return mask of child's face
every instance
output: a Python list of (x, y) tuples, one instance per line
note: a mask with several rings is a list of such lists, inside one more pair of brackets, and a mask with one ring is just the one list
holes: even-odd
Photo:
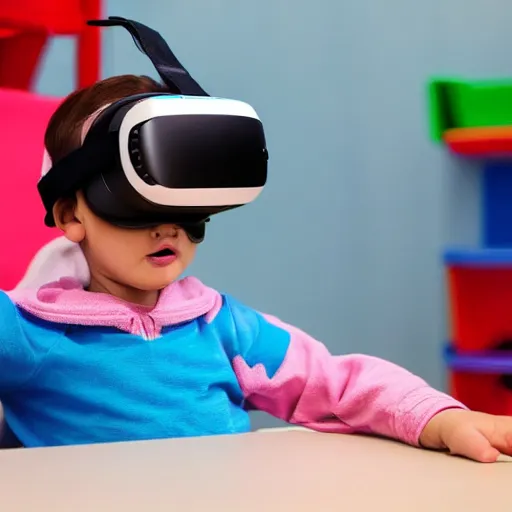
[(102, 220), (91, 211), (80, 192), (73, 213), (68, 212), (61, 214), (59, 226), (70, 240), (81, 244), (85, 256), (88, 262), (91, 274), (91, 290), (108, 292), (134, 302), (152, 302), (152, 299), (133, 299), (129, 292), (157, 292), (178, 278), (193, 260), (197, 246), (190, 241), (184, 230), (172, 224), (136, 230), (116, 227)]

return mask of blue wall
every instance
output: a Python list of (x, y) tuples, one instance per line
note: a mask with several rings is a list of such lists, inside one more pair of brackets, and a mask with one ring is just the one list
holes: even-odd
[[(160, 30), (185, 64), (210, 93), (245, 99), (254, 105), (266, 123), (271, 159), (269, 188), (253, 206), (215, 218), (193, 271), (210, 284), (228, 291), (257, 308), (276, 314), (302, 327), (326, 343), (335, 352), (364, 352), (386, 357), (418, 373), (437, 386), (445, 384), (439, 350), (445, 332), (444, 287), (439, 255), (446, 242), (476, 242), (478, 215), (478, 170), (454, 161), (428, 141), (424, 86), (429, 75), (446, 73), (482, 77), (512, 74), (510, 23), (512, 5), (504, 0), (434, 0), (418, 2), (407, 0), (294, 0), (261, 0), (254, 2), (235, 0), (109, 0), (107, 13), (136, 18)], [(105, 76), (127, 72), (152, 73), (151, 66), (135, 49), (128, 34), (119, 28), (105, 32)], [(42, 91), (63, 94), (71, 91), (72, 42), (60, 41), (52, 46), (39, 83)]]

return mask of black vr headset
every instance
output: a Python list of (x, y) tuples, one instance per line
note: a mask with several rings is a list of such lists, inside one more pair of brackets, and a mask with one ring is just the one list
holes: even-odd
[(92, 26), (121, 26), (129, 31), (139, 49), (150, 58), (161, 78), (171, 92), (141, 94), (121, 99), (104, 109), (93, 123), (85, 138), (83, 145), (56, 163), (39, 182), (38, 189), (46, 210), (45, 225), (55, 226), (52, 210), (57, 199), (69, 197), (81, 189), (91, 210), (101, 218), (114, 225), (127, 228), (144, 228), (168, 223), (179, 224), (195, 243), (204, 239), (205, 225), (211, 215), (249, 203), (259, 195), (266, 183), (268, 155), (263, 127), (254, 109), (244, 102), (210, 97), (182, 66), (159, 33), (140, 23), (119, 17), (111, 17), (107, 20), (88, 21)]

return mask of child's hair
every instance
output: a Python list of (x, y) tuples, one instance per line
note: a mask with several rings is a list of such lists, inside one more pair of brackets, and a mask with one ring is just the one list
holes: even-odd
[(113, 102), (132, 95), (144, 93), (159, 92), (165, 93), (170, 91), (168, 87), (146, 76), (123, 75), (108, 78), (98, 82), (91, 86), (72, 93), (65, 99), (52, 116), (47, 127), (45, 135), (45, 146), (53, 164), (57, 162), (81, 145), (81, 130), (86, 119), (99, 109)]

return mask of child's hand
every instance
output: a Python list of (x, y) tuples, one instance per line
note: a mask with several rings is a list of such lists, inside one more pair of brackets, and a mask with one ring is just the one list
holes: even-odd
[(512, 456), (512, 417), (498, 416), (458, 409), (450, 409), (441, 412), (434, 416), (425, 427), (420, 436), (420, 443), (424, 448), (441, 449), (448, 449), (452, 454), (464, 456), (482, 462), (495, 462), (500, 453)]

